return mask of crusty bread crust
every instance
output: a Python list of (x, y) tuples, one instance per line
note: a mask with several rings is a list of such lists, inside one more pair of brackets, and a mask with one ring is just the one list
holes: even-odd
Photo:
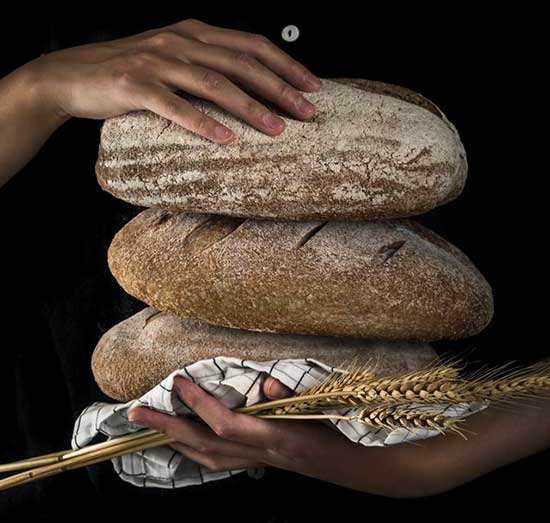
[(280, 136), (273, 138), (257, 130), (210, 102), (189, 97), (195, 107), (232, 128), (238, 136), (232, 145), (215, 144), (151, 112), (137, 111), (106, 120), (102, 128), (96, 171), (100, 186), (115, 196), (136, 205), (196, 213), (213, 213), (231, 216), (299, 220), (310, 219), (328, 219), (345, 220), (400, 217), (420, 214), (456, 198), (463, 189), (467, 174), (466, 154), (456, 129), (433, 103), (410, 90), (374, 81), (350, 79), (325, 80), (321, 92), (305, 94), (317, 107), (318, 113), (312, 121), (303, 122), (284, 116), (287, 126)]
[(284, 221), (231, 218), (215, 215), (190, 215), (151, 208), (139, 213), (116, 234), (108, 250), (108, 261), (111, 272), (128, 293), (158, 309), (224, 326), (267, 332), (282, 332), (417, 341), (463, 338), (477, 333), (485, 327), (493, 315), (493, 298), (490, 286), (466, 255), (430, 230), (410, 220), (376, 221)]
[(345, 367), (347, 362), (354, 361), (359, 365), (369, 365), (377, 376), (396, 374), (424, 367), (438, 360), (435, 351), (428, 345), (424, 344), (375, 342), (362, 339), (263, 333), (220, 327), (187, 318), (183, 319), (169, 313), (163, 313), (149, 307), (113, 327), (101, 337), (92, 356), (92, 369), (96, 381), (103, 392), (118, 401), (127, 401), (139, 397), (155, 386), (173, 371), (200, 360), (223, 356), (262, 361), (302, 358), (316, 359), (335, 367)]

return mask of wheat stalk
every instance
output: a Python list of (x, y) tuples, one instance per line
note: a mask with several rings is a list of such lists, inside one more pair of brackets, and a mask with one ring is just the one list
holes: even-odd
[[(509, 401), (516, 398), (534, 398), (550, 392), (550, 360), (503, 375), (506, 366), (478, 372), (467, 377), (460, 377), (458, 368), (448, 361), (443, 364), (433, 364), (423, 369), (396, 376), (377, 377), (372, 366), (358, 367), (353, 365), (346, 373), (332, 373), (320, 383), (292, 397), (234, 409), (241, 413), (253, 413), (258, 418), (301, 419), (344, 419), (389, 429), (403, 428), (409, 430), (420, 428), (433, 429), (443, 433), (450, 431), (463, 435), (458, 426), (464, 419), (460, 417), (449, 418), (440, 413), (432, 413), (413, 409), (412, 404), (431, 405), (438, 403), (453, 405), (475, 402), (496, 403)], [(0, 490), (23, 484), (66, 471), (90, 465), (129, 453), (168, 444), (175, 440), (153, 430), (143, 430), (136, 433), (116, 438), (75, 451), (71, 450), (53, 453), (0, 466), (0, 472), (25, 469), (32, 469), (0, 481)], [(325, 414), (328, 409), (363, 406), (357, 415), (348, 416)]]
[(335, 388), (331, 377), (325, 382), (315, 386), (312, 394), (310, 389), (291, 397), (246, 407), (241, 410), (246, 413), (260, 412), (264, 414), (295, 414), (313, 409), (324, 410), (354, 406), (404, 405), (413, 403), (422, 404), (443, 404), (458, 405), (466, 403), (503, 403), (522, 397), (540, 397), (550, 391), (550, 364), (538, 365), (520, 369), (508, 375), (494, 379), (488, 379), (503, 371), (501, 368), (493, 369), (473, 380), (458, 377), (454, 369), (443, 366), (405, 373), (400, 376), (392, 376), (349, 383)]
[(172, 438), (158, 432), (145, 430), (139, 432), (155, 432), (154, 437), (149, 434), (143, 434), (138, 437), (134, 434), (114, 439), (107, 442), (116, 441), (116, 444), (109, 448), (95, 449), (93, 445), (83, 453), (71, 457), (67, 457), (61, 461), (53, 464), (38, 467), (16, 475), (0, 480), (0, 490), (5, 490), (12, 487), (21, 485), (42, 479), (68, 471), (105, 461), (122, 455), (160, 446), (174, 442)]
[[(291, 397), (283, 409), (276, 409), (272, 407), (273, 402), (258, 404), (242, 409), (247, 413), (257, 412), (273, 414), (297, 414), (320, 410), (325, 410), (342, 407), (348, 404), (349, 398), (341, 396), (340, 392), (353, 390), (356, 386), (368, 383), (376, 383), (375, 369), (368, 364), (360, 367), (353, 363), (345, 374), (333, 372), (324, 380), (318, 384), (302, 392)], [(438, 365), (434, 363), (419, 371), (404, 373), (398, 378), (403, 389), (421, 384), (454, 380), (458, 378), (458, 369), (449, 365)], [(338, 398), (331, 400), (333, 394)], [(271, 407), (265, 410), (265, 406)]]
[[(112, 439), (106, 442), (88, 446), (76, 451), (68, 452), (60, 456), (56, 453), (56, 461), (52, 464), (35, 467), (31, 470), (15, 475), (0, 481), (0, 491), (16, 486), (21, 485), (68, 471), (94, 464), (126, 454), (169, 444), (175, 441), (173, 438), (153, 430), (143, 430), (136, 433)], [(450, 431), (463, 435), (456, 426), (464, 420), (460, 418), (450, 418), (440, 414), (414, 411), (409, 409), (381, 408), (373, 409), (363, 408), (359, 413), (350, 416), (338, 415), (259, 415), (260, 418), (319, 419), (340, 419), (359, 422), (373, 427), (386, 428), (391, 430), (401, 428), (409, 430), (418, 429), (431, 429), (443, 433)], [(32, 466), (31, 462), (37, 462), (41, 460), (34, 458), (27, 461), (28, 465)]]

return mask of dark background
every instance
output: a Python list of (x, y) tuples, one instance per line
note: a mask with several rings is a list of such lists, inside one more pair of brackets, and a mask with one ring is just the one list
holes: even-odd
[[(527, 364), (548, 354), (542, 269), (546, 259), (546, 156), (545, 106), (544, 59), (536, 14), (459, 12), (418, 10), (407, 13), (394, 6), (383, 12), (371, 8), (361, 13), (342, 3), (340, 10), (317, 8), (309, 14), (297, 14), (295, 5), (261, 5), (261, 9), (166, 10), (156, 3), (119, 14), (77, 6), (68, 14), (30, 10), (5, 16), (0, 39), (0, 77), (46, 51), (132, 34), (192, 17), (217, 25), (263, 33), (321, 77), (362, 77), (404, 85), (434, 100), (459, 130), (468, 155), (469, 177), (461, 198), (419, 219), (465, 251), (493, 286), (496, 312), (491, 325), (480, 335), (460, 343), (437, 345), (440, 351), (474, 348), (472, 358), (498, 364), (514, 360)], [(101, 122), (73, 119), (56, 132), (39, 154), (0, 191), (0, 272), (2, 296), (0, 387), (3, 406), (0, 441), (0, 463), (70, 447), (73, 419), (92, 401), (106, 400), (93, 381), (89, 361), (96, 342), (108, 328), (144, 306), (124, 294), (107, 271), (106, 251), (113, 234), (139, 210), (100, 191), (93, 174)], [(77, 510), (87, 517), (98, 517), (108, 507), (116, 514), (114, 500), (119, 498), (121, 511), (143, 522), (161, 514), (184, 518), (206, 503), (212, 516), (228, 515), (247, 521), (297, 521), (332, 517), (344, 503), (350, 505), (344, 516), (416, 514), (444, 516), (440, 509), (472, 515), (483, 509), (495, 514), (528, 503), (533, 509), (544, 507), (549, 459), (548, 452), (510, 465), (441, 496), (414, 500), (385, 499), (279, 470), (271, 470), (258, 482), (242, 474), (226, 480), (174, 491), (138, 489), (117, 479), (109, 462), (0, 493), (0, 513), (4, 522), (21, 515), (74, 519)], [(279, 37), (283, 26), (295, 23), (302, 33), (296, 42), (286, 43)]]

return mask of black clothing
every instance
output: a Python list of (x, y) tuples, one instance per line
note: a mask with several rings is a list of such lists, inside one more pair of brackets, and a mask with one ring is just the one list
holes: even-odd
[[(270, 11), (207, 14), (186, 12), (168, 13), (152, 19), (149, 11), (105, 19), (86, 15), (86, 24), (45, 16), (33, 21), (24, 34), (8, 31), (0, 64), (1, 75), (46, 51), (139, 32), (192, 16), (213, 24), (265, 34), (321, 77), (363, 77), (404, 85), (432, 99), (456, 125), (465, 143), (470, 165), (469, 178), (463, 195), (456, 201), (419, 218), (465, 251), (490, 281), (495, 291), (496, 315), (488, 329), (478, 337), (459, 344), (439, 344), (438, 349), (477, 346), (476, 357), (493, 363), (515, 359), (527, 362), (545, 354), (535, 329), (538, 318), (528, 293), (538, 283), (535, 265), (541, 251), (537, 221), (529, 219), (538, 211), (532, 177), (542, 176), (540, 170), (528, 170), (526, 147), (516, 129), (528, 128), (530, 98), (517, 105), (530, 88), (515, 81), (511, 92), (506, 89), (510, 78), (537, 74), (514, 55), (516, 42), (508, 43), (508, 31), (499, 32), (485, 20), (451, 18), (435, 23), (421, 16), (396, 20), (396, 14), (334, 12), (315, 7), (315, 16), (298, 16), (272, 6)], [(122, 202), (101, 191), (93, 175), (101, 122), (73, 119), (56, 132), (35, 158), (0, 191), (0, 225), (2, 232), (0, 271), (3, 298), (0, 389), (7, 414), (3, 416), (0, 450), (0, 463), (69, 448), (75, 416), (93, 401), (108, 400), (94, 382), (89, 361), (98, 338), (110, 327), (143, 308), (143, 304), (125, 294), (108, 271), (105, 254), (112, 237), (140, 208)], [(253, 521), (285, 521), (328, 516), (325, 499), (337, 508), (341, 502), (353, 502), (359, 516), (368, 506), (370, 512), (442, 502), (462, 503), (486, 499), (494, 506), (508, 495), (535, 497), (544, 485), (528, 478), (534, 471), (548, 469), (548, 455), (539, 455), (508, 467), (437, 498), (403, 501), (380, 498), (281, 470), (269, 469), (262, 480), (253, 480), (245, 473), (197, 487), (173, 490), (139, 489), (121, 481), (114, 473), (110, 462), (68, 473), (0, 493), (0, 513), (72, 517), (77, 509), (92, 518), (117, 497), (125, 511), (143, 522), (160, 513), (190, 517), (193, 511), (205, 504), (221, 514), (230, 502), (255, 507)], [(298, 25), (301, 36), (293, 43), (283, 42), (280, 32), (288, 23)], [(303, 504), (303, 518), (287, 519), (284, 499)]]

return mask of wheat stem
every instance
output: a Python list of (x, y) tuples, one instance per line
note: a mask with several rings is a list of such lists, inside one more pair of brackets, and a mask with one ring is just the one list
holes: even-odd
[[(235, 412), (255, 415), (260, 418), (299, 419), (344, 419), (389, 429), (404, 429), (427, 428), (443, 433), (453, 431), (464, 437), (465, 428), (458, 429), (458, 424), (464, 420), (460, 417), (452, 418), (439, 413), (420, 411), (409, 407), (413, 404), (430, 405), (438, 404), (455, 405), (477, 402), (499, 405), (510, 403), (515, 399), (541, 398), (550, 393), (550, 361), (538, 363), (524, 369), (517, 369), (503, 376), (504, 367), (476, 372), (467, 379), (459, 377), (458, 369), (450, 365), (432, 365), (421, 370), (405, 373), (399, 376), (376, 377), (371, 367), (353, 368), (347, 373), (332, 373), (322, 382), (292, 397), (234, 409)], [(0, 466), (0, 472), (33, 468), (0, 481), (0, 490), (50, 476), (64, 471), (86, 466), (129, 453), (168, 444), (176, 440), (153, 430), (141, 431), (76, 450), (56, 452)], [(346, 417), (324, 411), (346, 407), (363, 407), (358, 414)]]
[(69, 450), (64, 450), (35, 457), (14, 462), (0, 465), (0, 473), (10, 472), (19, 470), (23, 470), (45, 465), (56, 463), (62, 460), (64, 454), (71, 451)]
[[(455, 405), (478, 402), (508, 402), (515, 398), (540, 397), (550, 393), (550, 375), (535, 375), (521, 371), (510, 376), (488, 381), (481, 380), (472, 382), (462, 378), (447, 380), (436, 379), (432, 382), (428, 371), (396, 377), (389, 377), (343, 386), (339, 390), (332, 387), (325, 393), (321, 386), (316, 386), (317, 393), (309, 394), (309, 389), (295, 396), (242, 408), (245, 413), (258, 412), (265, 414), (283, 414), (298, 413), (302, 410), (333, 408), (339, 404), (349, 406), (372, 405), (401, 405), (413, 403), (422, 404), (433, 404), (437, 403)], [(433, 369), (434, 375), (440, 374), (440, 369)]]
[(85, 454), (91, 451), (123, 444), (138, 439), (158, 434), (158, 432), (149, 429), (138, 431), (138, 432), (115, 438), (93, 445), (89, 445), (77, 450), (70, 449), (56, 452), (18, 461), (0, 466), (0, 473), (34, 468), (40, 466), (57, 463), (70, 458)]
[(77, 450), (72, 450), (63, 456), (63, 459), (67, 459), (79, 456), (83, 454), (86, 454), (91, 451), (97, 451), (116, 446), (137, 440), (141, 441), (158, 435), (157, 431), (150, 429), (146, 429), (120, 437), (116, 437), (104, 442), (86, 446)]
[(72, 470), (94, 464), (126, 454), (140, 451), (150, 448), (161, 446), (175, 441), (174, 439), (160, 433), (156, 433), (155, 438), (147, 437), (143, 438), (144, 441), (135, 438), (120, 445), (112, 448), (106, 448), (90, 451), (82, 455), (75, 456), (54, 464), (43, 466), (0, 480), (0, 491), (10, 488), (14, 486), (21, 485), (58, 474), (70, 470)]

